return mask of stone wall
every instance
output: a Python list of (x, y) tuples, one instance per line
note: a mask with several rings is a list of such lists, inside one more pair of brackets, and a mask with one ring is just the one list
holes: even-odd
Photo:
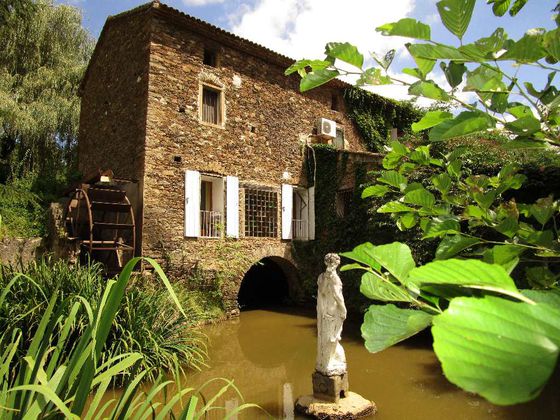
[[(181, 255), (182, 260), (195, 261), (202, 266), (212, 268), (224, 264), (237, 267), (237, 279), (251, 264), (268, 255), (276, 255), (291, 260), (291, 242), (275, 238), (242, 238), (236, 241), (237, 252), (243, 256), (243, 261), (233, 265), (232, 252), (219, 255), (225, 240), (184, 238), (184, 170), (195, 170), (209, 174), (238, 176), (240, 183), (247, 182), (276, 189), (279, 193), (282, 183), (304, 186), (308, 185), (304, 166), (305, 144), (312, 134), (318, 117), (325, 117), (336, 121), (343, 127), (350, 150), (364, 151), (364, 147), (355, 127), (342, 111), (331, 110), (332, 94), (339, 96), (338, 104), (343, 108), (342, 89), (337, 85), (324, 86), (305, 95), (298, 92), (298, 76), (284, 77), (285, 67), (269, 63), (257, 57), (223, 46), (218, 49), (218, 67), (203, 65), (204, 47), (214, 47), (200, 36), (177, 24), (171, 23), (156, 16), (153, 20), (149, 84), (144, 190), (143, 254), (162, 258), (161, 250), (162, 244), (171, 251), (168, 255)], [(199, 116), (200, 86), (207, 83), (221, 88), (225, 99), (225, 123), (221, 126), (212, 126), (201, 122)], [(286, 180), (283, 176), (286, 171), (291, 177)]]
[(31, 238), (5, 238), (0, 241), (0, 264), (5, 265), (24, 266), (40, 258), (44, 251), (44, 238), (36, 237)]

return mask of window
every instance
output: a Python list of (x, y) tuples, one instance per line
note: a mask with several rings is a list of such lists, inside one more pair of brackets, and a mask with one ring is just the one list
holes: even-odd
[(250, 237), (277, 237), (278, 233), (278, 197), (277, 192), (257, 189), (245, 189), (245, 236)]
[(293, 188), (293, 203), (292, 238), (304, 240), (308, 239), (308, 218), (309, 214), (308, 201), (308, 190), (301, 188)]
[(336, 192), (336, 212), (338, 217), (342, 218), (347, 216), (350, 212), (352, 204), (353, 198), (353, 189), (349, 189)]
[(203, 175), (197, 171), (187, 170), (185, 173), (185, 236), (190, 237), (221, 237), (224, 226), (224, 180), (222, 177)]
[(215, 51), (207, 48), (205, 48), (204, 51), (203, 60), (203, 64), (214, 67), (218, 66), (217, 65), (217, 55)]
[(202, 86), (202, 108), (201, 117), (202, 121), (208, 123), (216, 125), (222, 125), (222, 118), (221, 111), (222, 107), (221, 100), (222, 92), (218, 90), (211, 88), (207, 86)]
[(334, 147), (338, 149), (344, 149), (345, 147), (344, 134), (344, 129), (337, 126), (336, 131), (336, 136), (333, 142)]
[(336, 93), (332, 93), (331, 98), (331, 109), (335, 111), (340, 111), (339, 103), (339, 99), (337, 94)]

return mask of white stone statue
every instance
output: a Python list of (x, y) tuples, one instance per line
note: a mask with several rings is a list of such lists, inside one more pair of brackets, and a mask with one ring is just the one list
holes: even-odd
[(331, 253), (325, 256), (326, 271), (318, 276), (317, 319), (318, 330), (316, 370), (326, 376), (341, 375), (347, 373), (347, 368), (344, 350), (340, 343), (343, 323), (346, 318), (347, 313), (342, 292), (342, 283), (336, 271), (337, 268), (340, 263), (340, 258), (337, 254)]

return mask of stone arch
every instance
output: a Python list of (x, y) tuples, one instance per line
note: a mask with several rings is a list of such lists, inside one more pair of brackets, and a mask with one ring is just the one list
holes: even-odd
[(291, 260), (279, 255), (267, 255), (260, 258), (247, 268), (241, 277), (239, 284), (237, 295), (237, 301), (241, 309), (261, 306), (258, 301), (263, 305), (272, 305), (283, 304), (287, 302), (298, 302), (301, 297), (301, 287), (297, 267)]

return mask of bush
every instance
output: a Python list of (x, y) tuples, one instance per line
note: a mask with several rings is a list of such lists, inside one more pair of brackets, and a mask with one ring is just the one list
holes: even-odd
[[(203, 363), (205, 356), (205, 343), (202, 334), (193, 326), (207, 319), (203, 300), (200, 296), (189, 291), (183, 283), (174, 283), (174, 290), (188, 317), (183, 316), (166, 291), (148, 279), (137, 277), (130, 281), (120, 309), (113, 322), (102, 357), (105, 361), (118, 355), (133, 351), (142, 354), (143, 358), (141, 364), (144, 369), (152, 369), (148, 375), (155, 377), (158, 373), (175, 368), (177, 362), (183, 366), (196, 367)], [(22, 271), (22, 276), (14, 267), (0, 267), (0, 288), (7, 287), (8, 283), (14, 282), (0, 309), (0, 328), (8, 334), (17, 329), (22, 331), (22, 350), (28, 348), (50, 298), (56, 294), (59, 304), (66, 300), (73, 302), (83, 299), (89, 303), (94, 312), (107, 283), (102, 274), (102, 266), (96, 263), (80, 266), (70, 266), (64, 261), (52, 261), (47, 259), (27, 265)], [(83, 333), (88, 324), (87, 317), (83, 312), (72, 327), (71, 334), (76, 336)]]

